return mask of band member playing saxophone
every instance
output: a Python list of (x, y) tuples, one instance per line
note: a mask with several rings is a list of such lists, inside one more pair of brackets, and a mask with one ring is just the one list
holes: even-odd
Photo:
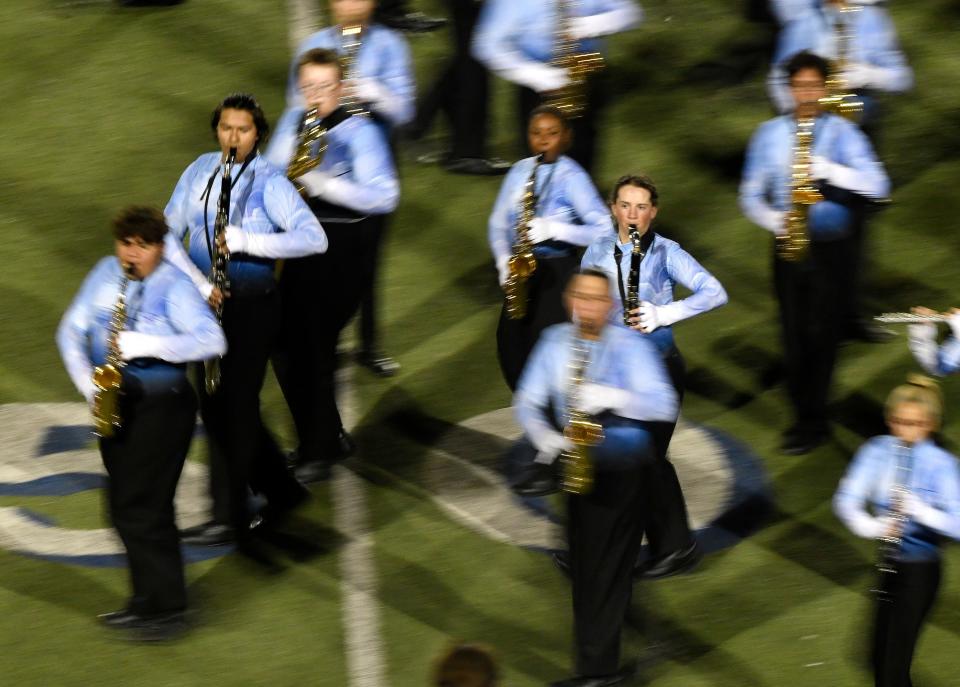
[[(411, 54), (405, 37), (398, 31), (377, 23), (374, 12), (378, 4), (376, 0), (330, 0), (329, 4), (333, 25), (312, 34), (298, 46), (290, 66), (287, 85), (287, 108), (299, 108), (303, 103), (303, 96), (298, 87), (300, 58), (312, 49), (330, 49), (341, 58), (343, 65), (342, 105), (352, 115), (369, 115), (389, 142), (394, 140), (396, 129), (413, 121), (415, 106), (415, 84)], [(392, 213), (378, 213), (367, 220), (372, 249), (363, 253), (364, 259), (356, 266), (365, 273), (359, 321), (360, 345), (356, 360), (379, 376), (391, 376), (399, 370), (400, 365), (381, 348), (379, 321), (381, 299), (377, 287), (380, 261)]]
[[(514, 389), (526, 361), (542, 330), (548, 326), (565, 321), (567, 316), (562, 301), (562, 290), (578, 264), (578, 247), (584, 246), (609, 229), (609, 215), (591, 179), (576, 162), (564, 154), (570, 143), (571, 129), (567, 119), (554, 107), (540, 105), (530, 116), (528, 136), (529, 147), (534, 156), (518, 161), (505, 178), (488, 221), (488, 236), (500, 283), (507, 295), (497, 332), (498, 354), (502, 373), (510, 389)], [(518, 274), (511, 275), (511, 266), (517, 267), (518, 249), (530, 254), (535, 265), (531, 273), (518, 282)]]
[[(213, 509), (211, 521), (183, 532), (185, 542), (218, 546), (236, 540), (249, 551), (248, 489), (265, 496), (274, 517), (297, 506), (307, 494), (286, 470), (285, 458), (261, 421), (259, 396), (277, 331), (280, 305), (274, 275), (274, 260), (321, 253), (327, 249), (327, 239), (321, 226), (291, 183), (258, 153), (269, 129), (260, 105), (251, 95), (233, 94), (224, 99), (213, 112), (211, 126), (221, 151), (201, 155), (182, 175), (164, 211), (171, 231), (167, 238), (167, 255), (193, 279), (197, 287), (213, 306), (222, 308), (222, 321), (230, 353), (220, 361), (220, 386), (210, 391), (200, 376), (200, 412), (207, 432)], [(211, 267), (221, 251), (229, 252), (229, 293), (223, 293), (210, 282)], [(225, 200), (220, 181), (232, 148), (236, 150), (228, 208), (218, 208)], [(215, 231), (218, 213), (229, 221), (218, 241)], [(183, 240), (189, 236), (189, 256), (185, 255)]]
[(877, 594), (871, 658), (877, 687), (907, 687), (911, 685), (910, 670), (916, 643), (925, 620), (936, 598), (941, 576), (941, 545), (944, 537), (960, 539), (960, 473), (955, 457), (935, 444), (931, 435), (941, 427), (943, 407), (939, 390), (932, 380), (918, 376), (891, 391), (884, 411), (891, 434), (872, 438), (857, 451), (834, 497), (834, 511), (852, 532), (861, 537), (879, 540)]
[(320, 128), (314, 164), (289, 168), (330, 238), (327, 253), (286, 261), (280, 284), (283, 308), (281, 340), (272, 363), (294, 420), (299, 440), (296, 457), (298, 478), (306, 482), (328, 478), (331, 464), (352, 452), (352, 443), (343, 426), (335, 395), (337, 347), (341, 332), (354, 315), (373, 275), (364, 268), (379, 239), (370, 218), (394, 211), (399, 200), (399, 185), (389, 147), (379, 128), (367, 117), (351, 115), (340, 103), (343, 89), (341, 61), (333, 50), (313, 49), (301, 56), (298, 83), (307, 107), (288, 111), (278, 125), (266, 155), (277, 168), (287, 170), (310, 131), (303, 125), (308, 114)]
[(474, 35), (473, 52), (477, 59), (502, 78), (517, 84), (517, 112), (521, 145), (525, 138), (531, 111), (542, 103), (551, 104), (576, 117), (572, 120), (575, 134), (570, 156), (590, 173), (593, 169), (602, 109), (606, 99), (601, 54), (603, 37), (636, 27), (643, 17), (640, 7), (630, 0), (486, 0)]
[[(678, 398), (682, 401), (684, 390), (685, 363), (675, 343), (672, 325), (725, 304), (728, 297), (721, 283), (675, 242), (655, 232), (651, 226), (659, 211), (659, 193), (652, 179), (645, 176), (626, 175), (617, 181), (611, 194), (610, 209), (614, 217), (614, 226), (591, 244), (582, 258), (582, 266), (603, 270), (614, 284), (614, 323), (634, 330), (651, 341), (661, 354)], [(699, 550), (689, 528), (684, 499), (675, 469), (667, 458), (667, 449), (676, 424), (653, 425), (657, 459), (651, 471), (647, 536), (650, 549), (645, 576), (661, 577), (688, 569), (700, 559)], [(686, 299), (674, 300), (673, 288), (676, 283), (692, 292)]]
[[(753, 135), (747, 152), (739, 193), (740, 206), (746, 217), (778, 238), (775, 243), (773, 271), (782, 327), (787, 387), (795, 417), (794, 424), (784, 432), (781, 450), (791, 456), (809, 452), (829, 438), (827, 404), (844, 310), (843, 294), (856, 280), (855, 267), (845, 262), (853, 213), (864, 203), (889, 196), (890, 183), (866, 136), (850, 120), (820, 111), (820, 99), (825, 96), (828, 65), (821, 57), (805, 52), (795, 55), (787, 64), (791, 91), (797, 104), (794, 112), (765, 122)], [(806, 219), (807, 251), (784, 251), (784, 241), (801, 246), (804, 238), (797, 233), (796, 214)], [(796, 135), (801, 124), (812, 120), (812, 138), (803, 138)], [(823, 200), (811, 199), (810, 186)], [(810, 160), (809, 164), (794, 165), (797, 160)], [(796, 174), (808, 176), (802, 184)]]
[(196, 398), (186, 376), (185, 363), (225, 354), (226, 341), (213, 313), (189, 279), (179, 270), (164, 260), (165, 221), (158, 209), (134, 206), (125, 209), (112, 221), (116, 256), (103, 258), (89, 274), (60, 323), (56, 341), (70, 377), (83, 396), (98, 409), (95, 399), (103, 391), (94, 380), (94, 371), (111, 363), (120, 373), (120, 386), (109, 429), (100, 432), (99, 449), (109, 477), (106, 502), (110, 519), (126, 550), (133, 592), (125, 608), (99, 617), (105, 625), (126, 634), (129, 639), (148, 641), (172, 638), (185, 630), (184, 613), (187, 603), (183, 566), (174, 515), (174, 494), (194, 429)]
[(576, 677), (553, 683), (555, 687), (615, 685), (628, 678), (619, 661), (621, 628), (631, 595), (633, 566), (639, 552), (644, 529), (643, 469), (655, 459), (654, 439), (648, 423), (676, 421), (678, 401), (657, 350), (650, 340), (608, 323), (614, 306), (610, 293), (613, 285), (603, 271), (584, 269), (570, 279), (564, 298), (574, 322), (556, 325), (545, 330), (525, 368), (514, 399), (517, 420), (538, 451), (537, 462), (550, 463), (573, 448), (574, 434), (561, 432), (574, 414), (589, 417), (602, 426), (602, 439), (589, 450), (593, 476), (584, 490), (572, 489), (568, 497), (566, 522), (573, 604)]
[(932, 317), (938, 314), (926, 307), (915, 307), (912, 312), (922, 317), (931, 318), (927, 321), (912, 324), (908, 327), (909, 347), (916, 360), (926, 372), (940, 377), (960, 372), (960, 309), (954, 308), (938, 317), (948, 324), (950, 332), (941, 344), (937, 343), (937, 326)]

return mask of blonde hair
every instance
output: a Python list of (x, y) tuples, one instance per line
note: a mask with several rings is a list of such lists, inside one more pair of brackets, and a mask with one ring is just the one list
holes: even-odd
[(491, 650), (484, 645), (471, 643), (458, 643), (445, 652), (435, 661), (433, 687), (495, 687), (498, 683), (498, 673), (496, 661)]
[(900, 405), (906, 403), (914, 403), (923, 406), (931, 419), (934, 431), (940, 429), (944, 410), (942, 393), (936, 381), (923, 375), (912, 374), (907, 377), (907, 381), (893, 389), (888, 396), (885, 405), (885, 417), (889, 419)]

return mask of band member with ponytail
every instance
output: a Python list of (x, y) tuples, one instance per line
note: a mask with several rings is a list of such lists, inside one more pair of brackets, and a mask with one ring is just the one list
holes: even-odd
[(163, 215), (154, 208), (133, 206), (122, 210), (112, 223), (116, 256), (103, 258), (91, 271), (64, 316), (57, 331), (57, 344), (72, 382), (100, 414), (108, 407), (93, 380), (95, 367), (114, 366), (121, 374), (114, 424), (112, 411), (100, 426), (99, 448), (108, 476), (106, 501), (109, 517), (126, 550), (133, 592), (125, 608), (99, 616), (104, 625), (126, 634), (129, 639), (151, 641), (173, 638), (186, 629), (184, 614), (187, 604), (183, 565), (175, 521), (174, 494), (193, 434), (197, 401), (186, 375), (185, 363), (225, 354), (227, 342), (212, 312), (186, 275), (163, 259), (166, 227)]
[[(908, 328), (909, 346), (915, 358), (924, 370), (930, 374), (938, 376), (944, 376), (960, 372), (960, 309), (954, 307), (946, 315), (946, 321), (950, 329), (950, 335), (939, 345), (937, 341), (937, 325), (933, 322), (911, 324)], [(932, 310), (924, 307), (914, 307), (913, 313), (924, 316), (932, 316), (937, 314)]]
[[(415, 109), (415, 85), (411, 54), (405, 37), (398, 31), (377, 23), (377, 0), (330, 0), (329, 4), (333, 25), (312, 34), (298, 46), (290, 67), (287, 88), (287, 111), (302, 107), (304, 98), (298, 86), (301, 58), (308, 52), (315, 49), (330, 50), (339, 56), (344, 66), (341, 102), (351, 114), (367, 113), (378, 126), (386, 139), (392, 143), (397, 129), (413, 121)], [(400, 364), (381, 349), (379, 326), (380, 299), (377, 286), (381, 256), (391, 213), (370, 214), (367, 224), (371, 250), (365, 252), (357, 267), (365, 273), (359, 321), (360, 349), (357, 354), (357, 361), (381, 377), (392, 376), (400, 370)]]
[[(678, 398), (682, 400), (684, 389), (685, 363), (674, 341), (672, 325), (726, 304), (727, 295), (721, 283), (675, 242), (654, 232), (651, 226), (658, 213), (659, 199), (657, 187), (648, 176), (627, 175), (617, 181), (611, 194), (610, 209), (614, 218), (614, 227), (592, 243), (583, 256), (582, 266), (603, 270), (615, 285), (613, 323), (632, 329), (649, 338), (661, 354)], [(675, 427), (674, 422), (653, 428), (658, 458), (651, 472), (650, 507), (647, 534), (650, 551), (645, 576), (662, 577), (687, 569), (699, 561), (700, 553), (689, 527), (683, 495), (675, 469), (667, 457), (667, 449)], [(686, 299), (674, 300), (673, 288), (677, 283), (692, 292)]]
[[(167, 257), (188, 274), (211, 305), (222, 305), (222, 322), (230, 350), (221, 362), (221, 382), (217, 391), (207, 392), (201, 368), (199, 377), (200, 411), (207, 433), (213, 506), (212, 520), (184, 532), (184, 542), (217, 546), (235, 541), (246, 547), (251, 515), (248, 511), (248, 488), (265, 496), (269, 504), (268, 514), (278, 516), (301, 503), (307, 493), (286, 470), (285, 458), (261, 422), (259, 397), (278, 326), (280, 305), (274, 271), (275, 260), (325, 252), (328, 243), (322, 227), (289, 180), (258, 154), (268, 132), (267, 121), (257, 101), (248, 94), (234, 94), (225, 98), (214, 110), (210, 124), (221, 151), (203, 154), (184, 171), (165, 210), (170, 231), (166, 240)], [(214, 232), (230, 149), (236, 149), (226, 213), (229, 223), (219, 240)], [(223, 294), (207, 279), (218, 250), (229, 253), (229, 291)], [(185, 253), (183, 240), (189, 236), (189, 256)]]
[(593, 469), (592, 483), (568, 497), (566, 523), (574, 619), (575, 677), (553, 683), (554, 687), (589, 687), (620, 684), (630, 673), (619, 666), (620, 633), (632, 590), (632, 572), (644, 532), (643, 471), (656, 457), (650, 423), (677, 421), (678, 400), (656, 348), (649, 339), (608, 324), (614, 306), (611, 294), (612, 285), (604, 271), (583, 268), (568, 283), (564, 297), (573, 322), (556, 325), (545, 330), (524, 370), (514, 398), (516, 419), (539, 452), (536, 461), (547, 464), (556, 462), (560, 454), (573, 448), (568, 436), (558, 429), (566, 427), (574, 413), (587, 416), (602, 427), (602, 439), (588, 453)]
[(399, 185), (389, 147), (379, 128), (369, 118), (352, 115), (340, 104), (343, 90), (341, 61), (333, 50), (313, 49), (301, 56), (298, 82), (306, 107), (289, 110), (279, 123), (266, 155), (272, 164), (286, 171), (308, 135), (305, 126), (308, 107), (316, 113), (323, 152), (315, 148), (309, 171), (291, 170), (330, 239), (326, 254), (286, 261), (280, 285), (283, 307), (282, 335), (272, 363), (294, 421), (299, 439), (296, 474), (301, 481), (310, 482), (329, 478), (332, 463), (348, 455), (354, 449), (337, 408), (335, 385), (337, 346), (341, 331), (353, 317), (374, 275), (368, 269), (370, 254), (378, 248), (376, 217), (393, 211), (399, 202)]
[[(739, 192), (740, 207), (747, 218), (782, 241), (787, 239), (789, 214), (803, 211), (809, 249), (795, 261), (782, 257), (775, 244), (773, 274), (780, 311), (788, 391), (795, 415), (794, 424), (784, 432), (781, 451), (794, 456), (812, 451), (830, 436), (827, 405), (845, 306), (844, 293), (856, 281), (856, 266), (846, 262), (853, 219), (861, 204), (888, 197), (891, 185), (866, 136), (853, 123), (837, 115), (822, 113), (820, 101), (826, 94), (827, 63), (817, 55), (805, 52), (796, 54), (787, 64), (792, 95), (797, 104), (794, 112), (765, 122), (753, 135), (746, 156)], [(806, 152), (813, 161), (801, 169), (809, 176), (802, 185), (815, 187), (823, 199), (808, 206), (795, 199), (792, 191), (798, 180), (791, 176), (795, 157), (802, 157), (796, 134), (801, 123), (813, 121), (812, 143)]]
[[(536, 269), (526, 282), (525, 315), (518, 319), (512, 318), (505, 303), (497, 331), (498, 354), (502, 373), (510, 389), (514, 390), (528, 356), (544, 328), (565, 321), (567, 317), (562, 301), (562, 292), (570, 275), (578, 268), (578, 248), (585, 246), (609, 229), (609, 215), (591, 179), (579, 164), (564, 154), (570, 144), (572, 133), (569, 122), (555, 107), (539, 106), (530, 116), (528, 134), (529, 147), (534, 156), (517, 161), (505, 178), (488, 221), (488, 238), (501, 286), (506, 287), (510, 272), (508, 265), (518, 239), (518, 227), (523, 221), (525, 202), (532, 203), (533, 218), (525, 229), (537, 263)], [(524, 197), (530, 189), (533, 196)]]
[(915, 376), (891, 392), (886, 402), (885, 415), (890, 434), (872, 438), (859, 449), (839, 486), (833, 502), (835, 513), (853, 533), (864, 538), (880, 540), (871, 662), (877, 687), (907, 687), (911, 685), (910, 669), (917, 641), (924, 622), (936, 598), (941, 578), (941, 548), (944, 537), (960, 539), (960, 473), (955, 457), (934, 443), (932, 436), (941, 426), (943, 409), (942, 398), (936, 383), (927, 378)]

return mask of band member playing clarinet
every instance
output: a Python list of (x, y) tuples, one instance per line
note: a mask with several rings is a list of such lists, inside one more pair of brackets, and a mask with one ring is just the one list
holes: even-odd
[(890, 435), (874, 437), (858, 450), (834, 498), (834, 511), (852, 532), (861, 537), (879, 540), (877, 595), (872, 647), (872, 662), (876, 687), (910, 687), (910, 670), (915, 648), (922, 626), (936, 598), (941, 576), (941, 544), (944, 537), (960, 538), (960, 474), (955, 457), (935, 444), (930, 436), (939, 429), (942, 419), (942, 397), (934, 381), (917, 376), (892, 391), (886, 402), (885, 413)]
[(739, 190), (739, 203), (746, 217), (775, 236), (773, 273), (781, 320), (788, 394), (794, 409), (794, 424), (784, 432), (780, 451), (792, 455), (808, 454), (830, 436), (827, 405), (843, 317), (845, 290), (854, 286), (856, 268), (845, 261), (854, 213), (866, 203), (889, 196), (890, 183), (867, 138), (854, 124), (838, 115), (822, 113), (820, 101), (826, 94), (827, 63), (817, 55), (802, 51), (787, 63), (791, 91), (797, 104), (793, 113), (764, 122), (750, 140)]
[[(909, 347), (916, 360), (927, 373), (939, 376), (945, 376), (960, 371), (960, 309), (954, 308), (940, 317), (949, 325), (950, 333), (941, 345), (937, 341), (937, 327), (934, 320), (912, 324), (908, 327)], [(915, 307), (912, 312), (918, 316), (934, 318), (937, 314), (933, 310), (923, 307)]]
[(352, 115), (341, 103), (343, 89), (341, 61), (334, 51), (314, 48), (300, 57), (298, 83), (307, 107), (288, 111), (279, 123), (267, 153), (269, 160), (294, 178), (330, 238), (327, 253), (286, 262), (280, 284), (283, 304), (282, 339), (272, 362), (300, 438), (296, 456), (298, 478), (308, 483), (329, 477), (331, 464), (350, 453), (353, 445), (343, 427), (336, 400), (335, 379), (339, 334), (354, 315), (373, 275), (366, 269), (371, 251), (377, 250), (376, 216), (394, 211), (399, 200), (399, 184), (388, 144), (379, 128), (366, 117)]
[[(541, 106), (534, 110), (529, 121), (528, 142), (534, 156), (518, 161), (505, 178), (488, 221), (488, 236), (500, 283), (507, 295), (497, 331), (498, 353), (502, 374), (513, 391), (525, 363), (543, 328), (567, 320), (561, 294), (569, 277), (578, 268), (578, 247), (587, 245), (610, 227), (608, 213), (592, 181), (580, 165), (564, 154), (570, 143), (572, 133), (568, 120), (555, 107)], [(525, 254), (536, 265), (530, 275), (510, 274)]]
[[(133, 592), (125, 608), (99, 616), (104, 625), (126, 634), (129, 639), (151, 641), (170, 639), (185, 630), (184, 613), (187, 603), (183, 566), (174, 514), (174, 494), (192, 437), (197, 403), (186, 375), (185, 363), (225, 354), (226, 341), (213, 313), (190, 281), (179, 269), (164, 261), (164, 237), (168, 230), (160, 210), (133, 206), (124, 210), (112, 221), (116, 256), (103, 258), (90, 273), (62, 319), (57, 334), (57, 345), (72, 381), (94, 409), (101, 455), (109, 477), (107, 484), (107, 509), (112, 523), (125, 547)], [(108, 381), (115, 373), (118, 378), (115, 387)]]
[[(721, 283), (675, 242), (655, 233), (651, 227), (659, 208), (658, 190), (650, 177), (627, 175), (618, 180), (611, 194), (610, 209), (614, 218), (614, 228), (593, 242), (583, 256), (582, 266), (603, 270), (615, 285), (613, 322), (647, 336), (661, 354), (678, 398), (682, 400), (684, 389), (685, 363), (675, 344), (672, 325), (725, 304), (728, 297)], [(689, 527), (683, 495), (675, 469), (667, 458), (667, 450), (676, 423), (654, 426), (657, 460), (651, 474), (647, 536), (650, 549), (645, 576), (661, 577), (687, 569), (699, 561), (699, 552)], [(692, 292), (686, 299), (674, 300), (673, 288), (677, 283)]]
[[(211, 521), (183, 532), (186, 543), (216, 545), (237, 541), (242, 551), (250, 552), (248, 498), (249, 488), (265, 497), (270, 505), (265, 514), (277, 517), (302, 503), (307, 493), (286, 470), (285, 457), (261, 422), (259, 397), (279, 322), (278, 292), (274, 277), (275, 260), (324, 252), (328, 240), (314, 215), (288, 179), (258, 154), (268, 132), (267, 120), (255, 98), (246, 94), (233, 94), (224, 99), (213, 112), (211, 126), (221, 151), (202, 155), (182, 174), (164, 212), (171, 230), (167, 238), (167, 256), (187, 273), (213, 306), (222, 308), (222, 322), (230, 352), (219, 362), (221, 377), (218, 389), (209, 388), (202, 373), (199, 380), (201, 416), (206, 429), (209, 450), (213, 512)], [(212, 266), (223, 262), (224, 252), (230, 260), (226, 275), (230, 290), (225, 293), (211, 284)], [(217, 234), (218, 216), (227, 220), (227, 226)], [(183, 241), (189, 236), (189, 256), (185, 255)], [(228, 170), (232, 149), (236, 150), (233, 168)], [(229, 208), (218, 207), (228, 200)]]
[[(639, 552), (644, 529), (642, 472), (655, 458), (654, 440), (648, 422), (676, 422), (677, 398), (655, 346), (648, 339), (608, 324), (613, 305), (610, 280), (603, 271), (583, 269), (569, 281), (564, 297), (573, 321), (546, 329), (523, 372), (514, 400), (517, 420), (539, 452), (537, 460), (544, 463), (560, 461), (569, 495), (567, 521), (573, 603), (576, 677), (553, 683), (554, 687), (584, 687), (619, 684), (628, 677), (619, 662), (621, 628), (631, 595), (633, 566)], [(575, 419), (591, 430), (593, 444), (582, 461)]]

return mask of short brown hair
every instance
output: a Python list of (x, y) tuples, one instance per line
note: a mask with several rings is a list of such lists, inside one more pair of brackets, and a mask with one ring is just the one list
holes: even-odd
[(628, 174), (619, 178), (615, 184), (610, 195), (609, 204), (612, 205), (616, 203), (618, 196), (619, 190), (625, 186), (632, 186), (645, 189), (649, 192), (652, 206), (657, 207), (659, 198), (657, 188), (654, 182), (649, 176), (640, 174)]
[(307, 51), (300, 56), (297, 63), (297, 71), (307, 65), (332, 66), (336, 67), (338, 72), (338, 78), (343, 80), (344, 71), (342, 62), (340, 57), (335, 51), (324, 48), (316, 48)]
[(547, 104), (541, 104), (533, 109), (529, 114), (528, 122), (532, 123), (535, 118), (539, 116), (551, 116), (557, 119), (561, 124), (564, 131), (570, 131), (572, 128), (570, 120), (558, 107)]
[(435, 665), (433, 687), (496, 687), (498, 680), (498, 672), (496, 662), (490, 650), (483, 645), (470, 643), (462, 643), (454, 646), (440, 656)]
[(133, 237), (138, 238), (149, 244), (158, 244), (163, 242), (168, 229), (164, 216), (161, 211), (154, 207), (148, 206), (135, 206), (127, 206), (117, 214), (112, 222), (112, 231), (115, 239), (121, 240)]

